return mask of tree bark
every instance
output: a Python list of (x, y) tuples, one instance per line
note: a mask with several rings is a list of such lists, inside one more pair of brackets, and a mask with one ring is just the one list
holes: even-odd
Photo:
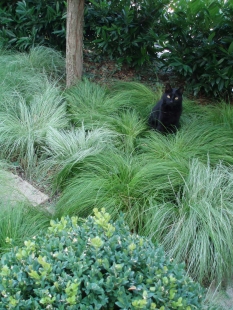
[(83, 64), (83, 32), (84, 10), (84, 0), (67, 0), (67, 15), (66, 38), (66, 87), (69, 87), (75, 83), (79, 78), (80, 80), (82, 76)]

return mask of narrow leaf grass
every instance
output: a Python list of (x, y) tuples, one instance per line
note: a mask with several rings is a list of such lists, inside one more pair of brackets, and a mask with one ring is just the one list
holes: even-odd
[(125, 110), (120, 113), (113, 118), (110, 125), (107, 126), (112, 129), (114, 131), (119, 134), (119, 149), (121, 149), (125, 151), (126, 152), (133, 152), (137, 146), (137, 142), (138, 138), (144, 135), (146, 130), (147, 130), (147, 127), (144, 121), (140, 118), (140, 114), (139, 114), (134, 110)]
[(79, 174), (68, 183), (64, 190), (61, 198), (57, 205), (57, 215), (67, 214), (70, 215), (77, 214), (83, 216), (90, 213), (94, 207), (103, 207), (111, 213), (115, 215), (120, 211), (132, 214), (135, 204), (142, 206), (151, 199), (162, 202), (166, 197), (173, 196), (173, 191), (172, 186), (176, 188), (183, 183), (182, 174), (187, 173), (185, 166), (175, 162), (167, 161), (152, 163), (144, 161), (139, 157), (112, 149), (101, 153), (97, 156), (92, 158)]
[(0, 252), (2, 253), (7, 251), (14, 246), (22, 246), (25, 240), (31, 239), (35, 236), (42, 230), (46, 230), (50, 223), (51, 215), (50, 215), (41, 209), (34, 207), (21, 203), (16, 203), (13, 205), (3, 204), (1, 201), (0, 208)]
[(52, 171), (52, 179), (56, 188), (64, 183), (70, 175), (78, 174), (75, 171), (81, 164), (86, 159), (91, 156), (96, 156), (110, 145), (111, 145), (116, 137), (116, 134), (107, 129), (101, 128), (94, 129), (90, 131), (86, 130), (84, 125), (79, 128), (73, 128), (70, 130), (58, 130), (51, 127), (46, 137), (46, 147), (44, 147), (45, 159), (41, 163), (41, 169), (48, 179), (48, 171)]
[(128, 107), (133, 108), (145, 119), (148, 117), (152, 108), (160, 98), (162, 94), (162, 89), (161, 85), (157, 85), (156, 91), (152, 91), (149, 87), (141, 83), (135, 82), (119, 82), (114, 85), (112, 89), (113, 93), (113, 98), (119, 100), (122, 104), (124, 106)]
[(213, 123), (213, 124), (217, 124), (221, 126), (224, 126), (224, 128), (233, 130), (233, 108), (231, 104), (224, 102), (222, 102), (215, 106), (209, 106), (207, 112), (207, 119)]
[(233, 222), (233, 171), (232, 167), (226, 167), (220, 163), (212, 168), (209, 162), (204, 164), (194, 158), (190, 163), (190, 168), (188, 176), (184, 180), (184, 184), (176, 194), (176, 203), (166, 202), (152, 206), (144, 213), (146, 220), (144, 233), (151, 236), (158, 242), (162, 243), (170, 256), (175, 258), (179, 261), (185, 261), (189, 272), (197, 280), (210, 282), (214, 279), (221, 282), (223, 279), (229, 280), (232, 274), (232, 258), (233, 252), (232, 245), (233, 232), (232, 228)]
[(232, 131), (228, 128), (215, 124), (200, 121), (199, 117), (193, 117), (184, 122), (182, 128), (175, 134), (165, 136), (152, 131), (146, 138), (142, 139), (140, 145), (142, 153), (150, 160), (158, 160), (165, 159), (184, 160), (188, 161), (192, 158), (198, 158), (205, 163), (208, 154), (208, 156), (211, 164), (216, 164), (221, 160), (226, 163), (233, 164), (233, 147), (232, 149), (233, 141)]
[(79, 82), (74, 86), (67, 90), (65, 94), (67, 101), (71, 119), (77, 127), (81, 127), (84, 122), (86, 129), (91, 129), (104, 126), (111, 120), (113, 115), (118, 109), (120, 105), (119, 101), (110, 101), (107, 89), (95, 83), (92, 83), (86, 79)]
[(29, 54), (23, 53), (11, 53), (9, 52), (1, 53), (0, 58), (1, 65), (0, 68), (0, 79), (1, 83), (0, 92), (1, 98), (0, 105), (0, 109), (2, 104), (9, 101), (8, 100), (12, 101), (12, 97), (16, 93), (20, 95), (27, 102), (29, 102), (33, 95), (43, 93), (46, 91), (48, 83), (55, 84), (54, 78), (59, 81), (64, 74), (64, 60), (59, 53), (51, 49), (43, 47), (38, 47), (31, 50)]
[(35, 71), (37, 72), (41, 72), (46, 73), (47, 76), (53, 79), (59, 80), (65, 76), (65, 60), (63, 56), (62, 56), (60, 52), (48, 47), (40, 46), (38, 46), (31, 49), (27, 57), (28, 57), (30, 64)]
[(19, 97), (18, 102), (14, 101), (10, 104), (4, 106), (0, 112), (0, 142), (2, 147), (2, 151), (8, 158), (16, 158), (21, 161), (23, 166), (28, 172), (30, 175), (30, 170), (35, 164), (38, 154), (38, 150), (44, 142), (45, 139), (48, 132), (51, 128), (63, 128), (67, 126), (68, 122), (66, 115), (66, 107), (62, 100), (59, 89), (49, 84), (46, 90), (43, 94), (36, 94), (28, 105), (23, 98)]
[[(159, 84), (154, 90), (140, 83), (117, 83), (109, 89), (84, 79), (63, 93), (58, 86), (64, 75), (64, 60), (60, 54), (50, 49), (38, 47), (25, 54), (4, 52), (0, 54), (0, 77), (1, 81), (0, 94), (0, 157), (20, 164), (29, 179), (38, 170), (43, 183), (52, 184), (60, 191), (59, 200), (55, 208), (55, 217), (74, 214), (84, 217), (92, 213), (94, 207), (105, 208), (115, 220), (122, 211), (131, 230), (140, 234), (152, 236), (156, 242), (163, 244), (167, 252), (178, 261), (185, 261), (189, 273), (200, 281), (215, 279), (220, 281), (231, 276), (232, 264), (231, 260), (232, 254), (230, 240), (232, 240), (232, 196), (233, 134), (232, 107), (224, 103), (210, 106), (202, 106), (184, 98), (184, 107), (181, 119), (181, 127), (176, 134), (162, 135), (148, 128), (147, 120), (152, 108), (160, 98), (163, 90)], [(2, 201), (0, 210), (2, 230), (1, 244), (2, 252), (7, 246), (4, 240), (8, 235), (18, 244), (26, 236), (34, 236), (33, 226), (43, 229), (47, 224), (47, 218), (38, 213), (38, 218), (30, 215), (32, 211), (27, 206), (19, 205), (15, 208), (6, 208), (6, 204)], [(7, 229), (7, 222), (11, 223)]]

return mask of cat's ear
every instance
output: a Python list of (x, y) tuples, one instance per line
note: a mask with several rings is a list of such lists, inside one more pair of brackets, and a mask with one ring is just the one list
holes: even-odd
[(176, 92), (181, 95), (183, 94), (184, 88), (182, 85), (179, 89), (178, 88)]
[(165, 87), (165, 93), (168, 93), (172, 92), (172, 88), (170, 84), (168, 82)]

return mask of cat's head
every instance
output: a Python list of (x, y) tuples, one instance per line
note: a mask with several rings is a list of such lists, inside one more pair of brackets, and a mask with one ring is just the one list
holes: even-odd
[(170, 84), (166, 84), (165, 89), (165, 91), (162, 98), (163, 98), (163, 102), (167, 103), (165, 104), (176, 105), (178, 103), (182, 103), (182, 97), (184, 88), (183, 87), (177, 88), (179, 89), (173, 88), (172, 88)]

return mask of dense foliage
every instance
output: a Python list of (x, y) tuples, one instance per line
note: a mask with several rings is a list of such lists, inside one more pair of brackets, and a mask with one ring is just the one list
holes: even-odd
[(86, 32), (91, 35), (93, 41), (92, 42), (96, 48), (101, 50), (101, 52), (115, 59), (119, 62), (125, 62), (132, 66), (140, 66), (146, 63), (150, 63), (155, 56), (159, 48), (155, 46), (155, 42), (164, 39), (159, 35), (160, 21), (160, 17), (163, 13), (164, 8), (169, 2), (169, 0), (147, 0), (133, 1), (129, 0), (121, 1), (111, 1), (101, 0), (99, 1), (91, 1), (90, 5), (87, 5), (85, 18), (86, 26)]
[(78, 218), (63, 218), (59, 221), (52, 221), (47, 233), (38, 236), (29, 241), (25, 241), (25, 246), (21, 248), (15, 248), (2, 257), (0, 268), (0, 286), (1, 290), (0, 307), (6, 309), (69, 309), (161, 309), (178, 309), (182, 310), (200, 309), (204, 291), (185, 274), (182, 265), (178, 265), (166, 258), (162, 249), (153, 245), (149, 240), (130, 233), (121, 218), (114, 225), (107, 213), (94, 209), (95, 216), (87, 218), (82, 224), (78, 225)]
[[(177, 1), (161, 0), (120, 1), (92, 0), (86, 2), (84, 36), (85, 45), (92, 48), (101, 55), (113, 58), (120, 63), (126, 63), (132, 66), (141, 66), (147, 64), (151, 64), (161, 51), (168, 51), (161, 58), (165, 70), (171, 69), (185, 81), (188, 89), (195, 94), (202, 93), (206, 95), (223, 96), (227, 98), (231, 95), (233, 84), (233, 45), (232, 41), (233, 31), (233, 5), (230, 0), (212, 0), (206, 1), (194, 0), (190, 1), (182, 0)], [(0, 21), (1, 27), (0, 32), (1, 44), (10, 47), (15, 47), (22, 50), (28, 49), (35, 45), (48, 45), (65, 50), (65, 32), (66, 2), (62, 0), (34, 0), (26, 1), (22, 0), (11, 4), (0, 3)]]
[(38, 45), (52, 46), (64, 50), (65, 46), (65, 29), (66, 7), (66, 2), (59, 0), (26, 0), (16, 1), (10, 4), (4, 2), (0, 4), (0, 22), (1, 26), (0, 31), (0, 39), (2, 44), (10, 48), (16, 47), (18, 49), (23, 50), (27, 50), (32, 47)]
[(187, 2), (183, 0), (179, 0), (171, 4), (172, 12), (167, 12), (163, 25), (163, 31), (168, 34), (167, 41), (163, 46), (170, 52), (163, 55), (164, 63), (164, 68), (172, 67), (174, 71), (186, 80), (186, 84), (189, 90), (196, 94), (200, 92), (210, 95), (218, 96), (221, 94), (227, 97), (231, 94), (233, 86), (233, 44), (232, 40), (233, 32), (233, 4), (229, 1), (205, 1), (195, 0)]

